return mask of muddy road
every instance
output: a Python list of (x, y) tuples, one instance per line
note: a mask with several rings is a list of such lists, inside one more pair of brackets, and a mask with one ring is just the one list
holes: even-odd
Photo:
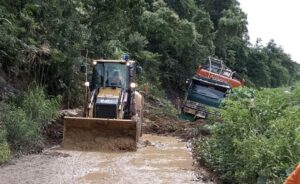
[(90, 152), (70, 151), (64, 150), (58, 146), (45, 150), (41, 154), (25, 156), (21, 158), (14, 160), (8, 165), (0, 167), (0, 184), (46, 184), (85, 183), (89, 184), (98, 183), (118, 183), (122, 184), (141, 183), (141, 184), (154, 183), (158, 184), (175, 183), (206, 183), (198, 180), (194, 171), (193, 161), (191, 153), (187, 146), (187, 143), (180, 140), (174, 137), (158, 136), (147, 134), (142, 137), (141, 144), (137, 152), (125, 152), (121, 153), (103, 152)]

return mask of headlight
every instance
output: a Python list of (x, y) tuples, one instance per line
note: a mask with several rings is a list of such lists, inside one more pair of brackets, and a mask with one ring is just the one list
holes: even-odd
[(97, 61), (93, 61), (93, 65), (96, 65), (97, 63)]
[(137, 86), (137, 84), (132, 82), (131, 84), (130, 82), (130, 87), (132, 88), (136, 88)]
[(83, 84), (87, 87), (89, 87), (90, 83), (87, 81)]

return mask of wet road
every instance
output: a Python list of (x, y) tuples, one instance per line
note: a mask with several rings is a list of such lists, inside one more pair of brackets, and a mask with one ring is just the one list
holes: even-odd
[(46, 183), (44, 184), (85, 183), (89, 184), (98, 183), (115, 183), (124, 184), (139, 183), (144, 184), (151, 183), (162, 184), (198, 183), (203, 183), (198, 181), (195, 175), (192, 156), (185, 143), (174, 137), (169, 137), (150, 135), (143, 135), (140, 147), (137, 152), (112, 153), (106, 152), (92, 152), (70, 151), (63, 150), (59, 147), (55, 147), (44, 151), (42, 154), (25, 156), (15, 161), (10, 165), (4, 166), (0, 168), (0, 183), (7, 184), (39, 184)]

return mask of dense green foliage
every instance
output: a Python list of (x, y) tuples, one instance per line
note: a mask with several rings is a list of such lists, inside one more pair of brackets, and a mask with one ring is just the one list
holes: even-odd
[(202, 159), (219, 174), (223, 180), (229, 183), (282, 183), (289, 173), (300, 160), (300, 133), (300, 121), (299, 117), (300, 111), (300, 84), (290, 90), (281, 88), (275, 89), (265, 89), (258, 91), (247, 89), (238, 89), (226, 100), (224, 106), (221, 111), (222, 117), (222, 122), (212, 125), (212, 138), (202, 138), (198, 145), (198, 150)]
[(35, 81), (39, 84), (45, 86), (48, 92), (53, 95), (63, 94), (64, 104), (69, 107), (81, 104), (81, 100), (74, 100), (73, 96), (79, 96), (82, 92), (82, 77), (77, 70), (81, 62), (80, 51), (88, 48), (90, 58), (104, 57), (111, 58), (119, 58), (123, 52), (129, 53), (132, 58), (137, 60), (144, 68), (144, 81), (158, 88), (182, 94), (185, 89), (184, 84), (185, 80), (193, 74), (196, 66), (202, 62), (208, 55), (215, 55), (225, 60), (227, 64), (239, 73), (251, 83), (255, 83), (256, 87), (274, 87), (292, 84), (299, 76), (299, 66), (278, 46), (272, 40), (266, 47), (258, 44), (251, 46), (248, 41), (247, 26), (247, 15), (239, 8), (239, 3), (235, 0), (130, 0), (126, 1), (114, 0), (108, 2), (104, 0), (55, 0), (51, 1), (39, 0), (20, 0), (10, 1), (0, 0), (0, 56), (1, 68), (12, 80)]
[(11, 150), (15, 152), (31, 152), (36, 150), (40, 146), (42, 131), (44, 127), (48, 121), (57, 117), (58, 115), (59, 99), (47, 99), (42, 88), (38, 87), (32, 87), (27, 91), (25, 92), (23, 96), (17, 98), (15, 103), (1, 103), (0, 110), (0, 149), (0, 163), (4, 161), (8, 158), (10, 152), (8, 145), (9, 145)]

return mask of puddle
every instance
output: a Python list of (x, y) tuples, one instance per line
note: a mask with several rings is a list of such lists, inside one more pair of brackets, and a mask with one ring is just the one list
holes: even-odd
[[(109, 159), (114, 161), (109, 164), (104, 165), (99, 163), (97, 166), (99, 171), (87, 175), (82, 177), (81, 181), (88, 183), (128, 183), (196, 183), (196, 178), (194, 174), (193, 161), (191, 154), (188, 150), (185, 143), (174, 137), (170, 137), (151, 135), (143, 135), (142, 140), (146, 143), (146, 147), (142, 147), (136, 152), (131, 152), (115, 154), (111, 154)], [(110, 169), (116, 172), (109, 172)]]

